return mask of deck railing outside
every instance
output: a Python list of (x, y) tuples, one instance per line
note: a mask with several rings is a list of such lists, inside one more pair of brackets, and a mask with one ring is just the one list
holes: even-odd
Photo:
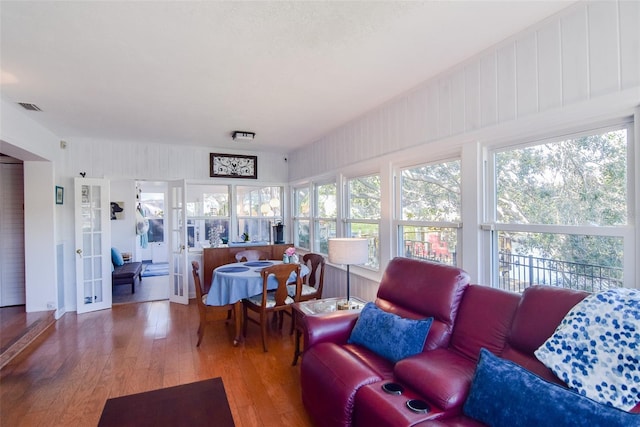
[(405, 240), (404, 256), (408, 258), (427, 260), (450, 265), (456, 265), (456, 253), (448, 251), (440, 251), (432, 250), (431, 245), (429, 242), (411, 240)]
[(499, 252), (499, 276), (498, 280), (500, 288), (517, 292), (521, 292), (527, 287), (535, 285), (544, 285), (595, 292), (623, 286), (623, 269), (619, 268), (538, 257), (530, 255), (519, 255), (506, 252)]
[[(623, 286), (623, 269), (619, 268), (588, 264), (538, 257), (530, 255), (519, 255), (503, 251), (499, 251), (499, 257), (498, 288), (521, 293), (525, 288), (536, 285), (543, 285), (595, 292)], [(405, 240), (404, 257), (433, 261), (456, 266), (456, 253), (452, 252), (444, 254), (431, 251), (427, 242)]]

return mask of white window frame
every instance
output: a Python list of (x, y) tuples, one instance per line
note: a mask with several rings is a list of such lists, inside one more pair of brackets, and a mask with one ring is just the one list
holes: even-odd
[[(334, 236), (328, 237), (338, 237), (342, 235), (340, 228), (340, 224), (339, 220), (341, 209), (340, 203), (341, 197), (340, 190), (341, 186), (339, 184), (340, 180), (337, 176), (335, 179), (318, 181), (313, 183), (312, 190), (312, 231), (312, 251), (319, 254), (328, 255), (328, 251), (323, 251), (320, 246), (320, 237), (317, 232), (317, 230), (321, 221), (334, 222), (336, 231)], [(321, 217), (319, 213), (319, 205), (318, 190), (320, 186), (333, 185), (336, 187), (336, 217)]]
[[(241, 239), (239, 227), (240, 221), (243, 220), (247, 221), (258, 220), (259, 222), (268, 221), (271, 227), (278, 222), (283, 223), (284, 219), (283, 211), (284, 205), (284, 197), (285, 193), (283, 185), (271, 185), (267, 184), (261, 185), (250, 185), (241, 184), (233, 186), (232, 196), (234, 201), (234, 208), (235, 220), (233, 226), (235, 241), (240, 241)], [(250, 188), (254, 191), (261, 191), (266, 188), (279, 188), (279, 197), (280, 203), (279, 207), (280, 211), (280, 215), (274, 215), (272, 216), (264, 215), (261, 210), (256, 216), (248, 215), (239, 215), (238, 188)], [(267, 236), (260, 236), (261, 241), (271, 242), (271, 228), (268, 229)], [(261, 205), (270, 202), (261, 200)], [(252, 241), (255, 240), (253, 236), (249, 236)], [(231, 240), (231, 233), (229, 237)]]
[(460, 163), (460, 171), (461, 179), (463, 174), (462, 165), (462, 158), (457, 154), (456, 156), (440, 158), (436, 160), (431, 160), (415, 164), (398, 166), (395, 170), (394, 175), (395, 196), (393, 229), (395, 235), (396, 255), (400, 257), (405, 257), (404, 241), (401, 229), (405, 227), (422, 227), (445, 228), (456, 229), (457, 248), (455, 266), (462, 267), (462, 250), (463, 246), (462, 237), (462, 229), (463, 225), (462, 221), (464, 204), (462, 198), (463, 185), (461, 182), (460, 195), (460, 222), (438, 221), (410, 220), (402, 219), (402, 172), (405, 170), (425, 166), (441, 164), (456, 161)]
[[(381, 245), (381, 236), (382, 218), (383, 214), (382, 209), (382, 191), (383, 185), (381, 173), (377, 172), (368, 174), (348, 177), (343, 177), (343, 193), (344, 197), (343, 202), (344, 209), (343, 218), (344, 229), (343, 232), (344, 237), (351, 237), (350, 235), (351, 225), (355, 223), (360, 224), (368, 224), (377, 225), (378, 229), (378, 245), (375, 266), (368, 263), (361, 266), (361, 267), (376, 271), (380, 271), (381, 255), (382, 250)], [(380, 203), (380, 210), (377, 219), (371, 218), (365, 219), (351, 218), (351, 214), (350, 210), (351, 206), (350, 187), (350, 182), (354, 180), (371, 177), (375, 176), (377, 176), (380, 181), (380, 191), (379, 195)]]
[[(635, 262), (636, 240), (636, 231), (634, 225), (636, 196), (634, 164), (636, 161), (634, 121), (630, 118), (592, 126), (585, 125), (581, 129), (544, 135), (538, 138), (531, 138), (518, 143), (492, 147), (486, 147), (485, 210), (486, 219), (481, 226), (481, 232), (484, 233), (486, 253), (490, 253), (489, 283), (495, 287), (498, 283), (499, 266), (498, 251), (498, 231), (515, 232), (548, 233), (571, 235), (587, 235), (607, 237), (617, 237), (623, 239), (623, 279), (624, 287), (634, 288), (636, 273)], [(496, 194), (497, 190), (495, 157), (496, 153), (554, 142), (582, 137), (588, 135), (600, 134), (626, 127), (627, 133), (627, 224), (618, 226), (583, 226), (528, 224), (510, 224), (497, 222), (496, 203)]]
[[(314, 225), (312, 220), (313, 216), (314, 199), (313, 194), (313, 187), (309, 184), (293, 186), (291, 191), (292, 197), (292, 233), (294, 246), (298, 247), (305, 250), (312, 251), (314, 246)], [(309, 204), (309, 211), (308, 216), (304, 216), (300, 215), (298, 193), (300, 190), (306, 190), (308, 194)], [(300, 243), (298, 231), (299, 225), (301, 221), (307, 221), (309, 225), (309, 238), (308, 247), (301, 246)]]

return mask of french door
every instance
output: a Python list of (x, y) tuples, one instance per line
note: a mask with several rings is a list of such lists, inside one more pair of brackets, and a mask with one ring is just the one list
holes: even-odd
[(83, 178), (77, 177), (74, 182), (76, 270), (77, 314), (111, 308), (112, 304), (112, 292), (111, 271), (109, 181), (101, 179)]
[(170, 301), (183, 304), (188, 304), (189, 296), (189, 278), (187, 240), (186, 201), (186, 180), (170, 181), (168, 185), (169, 199), (168, 222), (170, 233), (169, 231), (170, 263), (169, 267), (170, 279), (170, 288), (169, 297)]

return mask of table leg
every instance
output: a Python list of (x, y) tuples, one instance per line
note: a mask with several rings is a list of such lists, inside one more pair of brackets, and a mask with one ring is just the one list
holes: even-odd
[(234, 346), (237, 346), (242, 340), (242, 325), (243, 319), (242, 310), (243, 308), (241, 300), (234, 303), (235, 323), (235, 337), (233, 343)]

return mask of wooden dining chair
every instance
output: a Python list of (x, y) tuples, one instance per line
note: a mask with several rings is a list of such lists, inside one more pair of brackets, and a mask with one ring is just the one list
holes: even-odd
[(201, 343), (207, 322), (215, 319), (211, 319), (211, 315), (216, 314), (216, 318), (220, 319), (219, 313), (226, 310), (228, 314), (227, 318), (231, 318), (230, 314), (234, 307), (232, 304), (221, 306), (214, 306), (206, 305), (207, 294), (204, 294), (201, 285), (199, 274), (199, 263), (196, 261), (192, 261), (192, 270), (194, 282), (194, 286), (196, 291), (196, 299), (198, 307), (200, 320), (197, 332), (198, 336), (197, 347), (199, 347)]
[(259, 250), (251, 249), (247, 249), (249, 250), (244, 250), (236, 253), (235, 258), (237, 262), (245, 261), (251, 261), (264, 260), (268, 259), (268, 255), (264, 252)]
[[(306, 301), (314, 299), (321, 299), (323, 288), (325, 263), (326, 263), (325, 259), (322, 255), (314, 253), (308, 253), (303, 256), (303, 263), (309, 267), (310, 272), (303, 278), (303, 282), (301, 292), (299, 299), (295, 299), (296, 302)], [(296, 288), (295, 284), (288, 284), (288, 291), (290, 297), (295, 298)]]
[[(300, 276), (300, 264), (279, 264), (265, 268), (261, 271), (261, 275), (263, 283), (263, 290), (261, 294), (250, 297), (243, 300), (243, 335), (246, 336), (248, 322), (252, 322), (260, 325), (264, 352), (268, 351), (266, 339), (268, 318), (269, 313), (279, 313), (279, 329), (282, 330), (283, 316), (285, 313), (292, 317), (292, 313), (291, 304), (295, 301), (295, 297), (299, 298), (302, 286), (302, 280)], [(293, 271), (296, 275), (296, 292), (294, 297), (289, 297), (287, 284)], [(268, 278), (273, 275), (279, 284), (276, 290), (268, 290)], [(250, 310), (259, 314), (258, 320), (248, 316), (248, 310)]]

